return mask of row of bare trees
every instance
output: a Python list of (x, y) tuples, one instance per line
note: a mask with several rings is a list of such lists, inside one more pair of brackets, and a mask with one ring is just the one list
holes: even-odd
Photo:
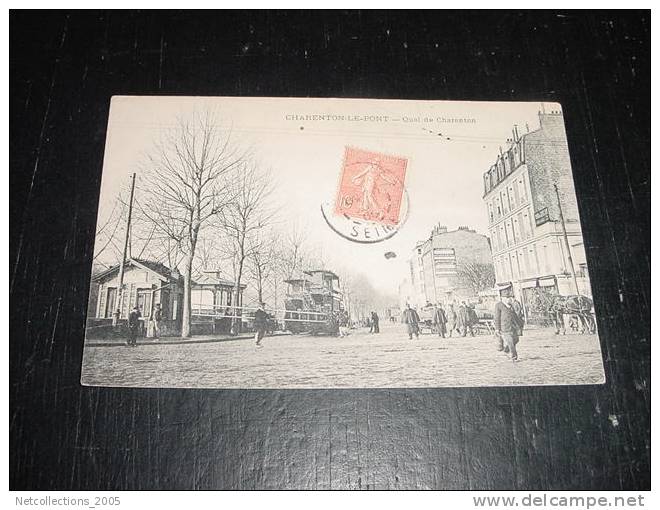
[[(137, 179), (132, 217), (128, 258), (145, 258), (161, 262), (171, 268), (181, 268), (184, 284), (181, 336), (190, 336), (192, 281), (204, 271), (211, 270), (223, 273), (234, 282), (233, 303), (238, 303), (242, 283), (250, 280), (258, 301), (266, 301), (275, 308), (283, 305), (286, 288), (285, 281), (298, 276), (301, 270), (326, 267), (319, 248), (310, 243), (307, 230), (302, 225), (281, 224), (273, 194), (273, 177), (269, 169), (260, 165), (255, 154), (233, 137), (231, 127), (222, 123), (215, 115), (206, 112), (180, 118), (174, 126), (165, 130), (147, 153), (137, 169)], [(98, 226), (95, 259), (119, 263), (122, 257), (121, 237), (124, 232), (128, 207), (127, 190), (122, 190), (110, 213)], [(379, 296), (365, 277), (340, 270), (346, 306), (377, 306)]]
[[(160, 138), (147, 153), (139, 166), (130, 236), (130, 254), (163, 262), (172, 268), (181, 267), (183, 279), (182, 336), (190, 336), (192, 284), (194, 273), (208, 267), (230, 267), (234, 283), (234, 303), (238, 301), (248, 259), (262, 249), (267, 231), (275, 219), (276, 209), (272, 203), (272, 187), (270, 171), (260, 165), (254, 154), (232, 137), (231, 127), (223, 124), (211, 112), (195, 113), (190, 116), (179, 118), (175, 126), (163, 131)], [(108, 247), (121, 262), (122, 255), (115, 235), (123, 223), (127, 205), (123, 192), (110, 215), (97, 231), (97, 249), (94, 257), (108, 259)]]

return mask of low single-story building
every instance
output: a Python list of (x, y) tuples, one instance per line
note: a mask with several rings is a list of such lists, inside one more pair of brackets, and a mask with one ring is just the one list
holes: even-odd
[(193, 311), (198, 310), (203, 312), (212, 309), (218, 309), (224, 307), (239, 306), (243, 306), (243, 292), (246, 288), (246, 284), (241, 284), (239, 289), (238, 302), (233, 304), (235, 283), (229, 280), (223, 279), (219, 271), (203, 271), (200, 277), (196, 279), (192, 288), (191, 297)]
[(122, 323), (127, 320), (129, 313), (135, 305), (139, 307), (143, 320), (149, 319), (153, 313), (157, 303), (161, 305), (164, 331), (173, 334), (180, 332), (181, 324), (183, 293), (183, 276), (176, 270), (171, 270), (166, 266), (157, 262), (138, 259), (129, 259), (124, 265), (124, 294), (120, 311), (118, 302), (119, 270), (119, 265), (111, 267), (95, 276), (92, 283), (98, 286), (96, 310), (94, 315), (90, 314), (89, 328), (107, 326), (112, 323), (113, 315), (119, 312), (119, 319)]
[[(153, 314), (157, 304), (162, 306), (162, 335), (180, 335), (181, 327), (184, 281), (183, 277), (177, 269), (172, 270), (160, 262), (130, 258), (124, 266), (124, 295), (119, 314), (120, 325), (125, 323), (132, 308), (138, 306), (145, 324), (144, 331), (149, 336), (148, 320)], [(214, 311), (219, 313), (222, 307), (232, 307), (234, 283), (223, 279), (216, 270), (203, 273), (198, 281), (192, 281), (191, 298), (193, 321), (193, 333), (217, 332), (226, 328), (218, 326), (217, 322), (227, 322), (212, 317)], [(96, 286), (97, 295), (94, 313), (88, 313), (87, 338), (108, 336), (113, 318), (118, 309), (119, 264), (99, 273), (92, 278), (92, 285)], [(242, 306), (242, 295), (246, 286), (241, 284), (238, 303), (233, 306)], [(213, 327), (206, 327), (209, 320)]]

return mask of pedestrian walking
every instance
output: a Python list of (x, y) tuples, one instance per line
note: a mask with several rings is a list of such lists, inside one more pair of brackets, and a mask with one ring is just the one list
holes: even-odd
[(445, 312), (440, 303), (438, 303), (435, 309), (433, 319), (433, 323), (436, 328), (438, 332), (438, 336), (444, 338), (446, 333), (446, 329), (447, 319)]
[(468, 328), (471, 336), (475, 336), (474, 331), (475, 326), (478, 324), (479, 320), (477, 313), (476, 313), (474, 305), (468, 305), (467, 309), (468, 323)]
[(459, 332), (464, 338), (467, 334), (469, 325), (469, 321), (468, 308), (465, 301), (462, 301), (459, 307), (457, 315), (457, 328)]
[(338, 315), (339, 335), (340, 337), (344, 337), (348, 335), (349, 319), (348, 314), (345, 310), (341, 310)]
[(257, 346), (261, 346), (261, 342), (265, 334), (268, 324), (268, 315), (264, 309), (266, 304), (260, 302), (254, 316), (255, 340)]
[(457, 314), (453, 304), (450, 304), (447, 313), (447, 330), (449, 334), (449, 337), (452, 337), (455, 330), (457, 330)]
[(501, 301), (495, 305), (494, 314), (494, 327), (497, 338), (497, 350), (510, 353), (512, 361), (516, 362), (518, 358), (517, 350), (516, 346), (519, 341), (519, 334), (523, 327), (523, 322), (516, 312), (513, 305), (513, 298), (510, 296), (502, 296)]
[(419, 316), (416, 310), (410, 307), (410, 304), (407, 304), (402, 317), (402, 321), (407, 327), (407, 332), (410, 340), (412, 341), (413, 333), (418, 340), (419, 338)]
[(371, 316), (372, 332), (375, 333), (379, 333), (379, 317), (375, 311), (371, 311)]
[(161, 332), (162, 316), (162, 312), (161, 303), (157, 303), (152, 318), (153, 334), (155, 341), (159, 341)]
[(137, 338), (139, 331), (141, 314), (138, 306), (136, 305), (129, 314), (128, 321), (128, 340), (126, 344), (128, 346), (137, 346)]

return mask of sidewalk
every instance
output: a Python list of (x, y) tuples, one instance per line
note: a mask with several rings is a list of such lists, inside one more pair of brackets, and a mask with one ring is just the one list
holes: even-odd
[[(227, 342), (243, 340), (254, 340), (254, 333), (242, 333), (236, 336), (228, 335), (197, 335), (189, 338), (177, 337), (163, 337), (158, 340), (142, 337), (137, 339), (137, 345), (142, 346), (175, 345), (212, 343), (217, 342)], [(126, 339), (122, 338), (108, 338), (106, 339), (99, 339), (85, 340), (85, 346), (94, 347), (119, 347), (126, 346)], [(289, 332), (276, 332), (265, 337), (290, 336)]]

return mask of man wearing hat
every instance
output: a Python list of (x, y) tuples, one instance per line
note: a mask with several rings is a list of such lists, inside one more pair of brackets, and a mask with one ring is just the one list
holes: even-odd
[(128, 321), (128, 328), (129, 332), (127, 346), (137, 346), (137, 338), (140, 326), (140, 322), (141, 314), (138, 306), (136, 304), (132, 310), (129, 314)]
[(494, 314), (494, 326), (495, 332), (498, 342), (498, 351), (502, 351), (510, 353), (512, 361), (516, 362), (518, 358), (516, 346), (519, 340), (519, 336), (522, 330), (524, 323), (514, 308), (513, 304), (514, 300), (513, 296), (508, 293), (501, 296), (501, 301), (495, 305)]
[(268, 314), (264, 310), (265, 305), (262, 301), (258, 304), (258, 308), (255, 314), (254, 319), (255, 337), (256, 345), (259, 347), (267, 329), (268, 321)]

